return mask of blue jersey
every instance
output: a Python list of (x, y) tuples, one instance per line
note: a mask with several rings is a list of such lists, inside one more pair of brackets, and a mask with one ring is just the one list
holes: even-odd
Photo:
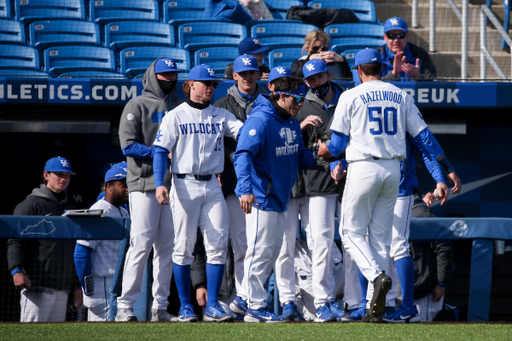
[(316, 161), (310, 151), (304, 147), (299, 122), (294, 118), (283, 119), (270, 102), (267, 95), (260, 95), (257, 99), (249, 117), (240, 131), (237, 148), (234, 157), (235, 170), (238, 181), (235, 192), (239, 196), (247, 194), (254, 194), (258, 209), (282, 212), (286, 211), (291, 191), (296, 179), (298, 170), (308, 168), (316, 165)]

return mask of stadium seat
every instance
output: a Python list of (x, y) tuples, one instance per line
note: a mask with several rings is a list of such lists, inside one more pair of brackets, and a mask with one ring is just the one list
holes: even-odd
[(381, 39), (383, 38), (384, 30), (384, 24), (362, 23), (351, 24), (338, 24), (326, 26), (323, 30), (328, 33), (331, 39), (343, 38), (358, 37), (365, 37)]
[(239, 54), (237, 47), (212, 47), (198, 50), (195, 52), (194, 65), (208, 64), (214, 69), (217, 77), (224, 77), (224, 72), (227, 65), (234, 62), (234, 61)]
[(363, 49), (367, 47), (374, 48), (381, 46), (385, 43), (383, 39), (371, 38), (363, 38), (357, 37), (355, 38), (340, 38), (331, 40), (331, 46), (330, 50), (335, 52), (340, 53), (347, 50), (354, 49)]
[(0, 18), (3, 19), (10, 19), (12, 18), (11, 9), (11, 4), (10, 0), (0, 0)]
[(83, 0), (24, 0), (26, 1), (18, 0), (15, 1), (16, 6), (15, 11), (17, 20), (27, 25), (35, 21), (42, 20), (61, 19), (86, 20), (84, 4)]
[(21, 77), (32, 78), (36, 77), (43, 78), (48, 78), (49, 76), (47, 73), (39, 71), (33, 70), (24, 70), (6, 69), (0, 68), (0, 77)]
[(259, 20), (249, 20), (243, 23), (244, 27), (245, 25), (249, 31), (251, 27), (258, 24), (277, 23), (287, 24), (290, 23), (303, 23), (299, 20), (295, 20), (279, 19), (261, 19)]
[(318, 29), (317, 26), (299, 23), (265, 23), (252, 26), (251, 29), (251, 36), (258, 39), (262, 44), (264, 46), (269, 46), (276, 45), (280, 47), (301, 47), (304, 45), (305, 37), (310, 31)]
[(210, 22), (206, 25), (203, 23), (195, 22), (179, 25), (179, 47), (183, 48), (190, 51), (194, 51), (201, 48), (217, 46), (237, 46), (241, 40), (247, 37), (246, 27), (239, 24), (220, 22)]
[(351, 49), (349, 50), (343, 51), (343, 52), (339, 54), (342, 55), (346, 59), (349, 64), (349, 66), (352, 68), (354, 66), (355, 62), (355, 55), (362, 49)]
[(125, 21), (111, 23), (105, 26), (105, 45), (115, 51), (119, 51), (128, 47), (143, 46), (160, 46), (173, 47), (175, 44), (173, 27), (165, 23)]
[(21, 44), (25, 44), (26, 42), (25, 36), (25, 32), (24, 28), (20, 22), (15, 20), (0, 20), (0, 43), (14, 44), (18, 43)]
[(188, 0), (167, 0), (163, 2), (163, 22), (168, 23), (176, 27), (182, 24), (186, 21), (203, 20), (204, 11), (206, 7), (211, 0), (196, 0), (192, 1)]
[(313, 0), (307, 4), (308, 7), (315, 8), (343, 8), (352, 10), (359, 20), (365, 22), (377, 22), (375, 6), (372, 1), (362, 0)]
[(176, 62), (178, 70), (183, 70), (190, 71), (190, 57), (188, 51), (183, 49), (168, 47), (161, 47), (149, 46), (147, 47), (136, 47), (124, 49), (120, 53), (120, 72), (128, 77), (134, 77), (146, 71), (153, 61), (160, 57), (167, 57), (172, 59)]
[(102, 0), (98, 1), (90, 0), (90, 21), (94, 22), (102, 26), (108, 23), (118, 21), (159, 21), (159, 12), (158, 1), (150, 0)]
[(60, 46), (48, 48), (44, 52), (44, 71), (52, 75), (58, 75), (66, 72), (83, 71), (102, 71), (109, 72), (116, 71), (113, 51), (107, 48), (92, 46)]
[(275, 19), (286, 19), (286, 15), (288, 10), (291, 6), (304, 6), (303, 2), (302, 1), (294, 0), (264, 0), (264, 1), (272, 15)]
[(269, 57), (269, 66), (271, 69), (277, 66), (282, 66), (291, 67), (293, 62), (301, 57), (302, 48), (276, 48), (278, 49), (271, 50), (268, 55)]
[(113, 72), (93, 71), (77, 71), (73, 72), (69, 72), (63, 73), (59, 75), (59, 78), (110, 78), (121, 79), (125, 78), (125, 76), (121, 74)]
[(37, 50), (31, 47), (20, 45), (14, 45), (0, 44), (0, 68), (4, 69), (33, 70), (40, 71), (39, 56)]
[(51, 20), (47, 21), (36, 21), (29, 25), (30, 39), (30, 45), (36, 48), (40, 51), (52, 46), (75, 45), (94, 45), (99, 46), (101, 45), (100, 34), (98, 25), (90, 22), (86, 22), (66, 20)]

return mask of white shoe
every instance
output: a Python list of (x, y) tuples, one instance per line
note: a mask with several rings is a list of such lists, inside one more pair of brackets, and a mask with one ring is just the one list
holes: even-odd
[(119, 308), (115, 320), (121, 322), (129, 322), (138, 321), (136, 316), (133, 313), (133, 309), (129, 308)]
[(151, 321), (155, 322), (158, 321), (163, 321), (178, 322), (178, 317), (171, 314), (166, 311), (167, 310), (161, 309), (156, 309), (152, 308), (152, 317)]

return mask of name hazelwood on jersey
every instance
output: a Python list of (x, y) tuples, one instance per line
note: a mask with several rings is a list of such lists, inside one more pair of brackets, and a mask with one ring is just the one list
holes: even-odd
[(344, 92), (341, 96), (335, 112), (331, 130), (339, 132), (349, 136), (349, 140), (346, 150), (346, 158), (348, 162), (360, 161), (373, 157), (404, 160), (406, 156), (406, 144), (405, 135), (407, 131), (414, 138), (427, 127), (418, 109), (408, 94), (392, 84), (380, 81), (368, 81), (354, 88)]
[(222, 173), (224, 166), (224, 145), (223, 140), (224, 136), (235, 138), (243, 124), (232, 113), (225, 109), (215, 107), (211, 105), (203, 110), (194, 108), (184, 103), (166, 114), (163, 119), (153, 146), (160, 146), (172, 152), (171, 173), (202, 175)]

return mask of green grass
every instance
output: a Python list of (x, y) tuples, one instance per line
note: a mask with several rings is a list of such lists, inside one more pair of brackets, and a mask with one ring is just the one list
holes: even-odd
[(198, 340), (350, 340), (356, 341), (365, 340), (440, 340), (444, 341), (461, 340), (512, 340), (512, 324), (413, 324), (409, 325), (373, 324), (350, 324), (334, 323), (324, 324), (304, 323), (282, 324), (247, 324), (241, 323), (227, 324), (213, 324), (199, 323), (191, 324), (169, 323), (58, 323), (54, 324), (0, 324), (0, 340), (41, 340), (152, 340), (156, 339), (193, 341)]

